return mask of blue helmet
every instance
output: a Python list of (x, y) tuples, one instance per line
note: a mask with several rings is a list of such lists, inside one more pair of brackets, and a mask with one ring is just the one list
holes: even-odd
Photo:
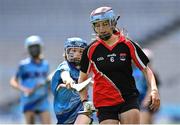
[(84, 40), (78, 37), (71, 37), (73, 38), (69, 38), (65, 41), (64, 46), (65, 49), (71, 48), (75, 47), (84, 48), (87, 46), (87, 42)]
[(111, 7), (100, 7), (96, 9), (91, 12), (90, 17), (90, 22), (93, 23), (100, 21), (108, 20), (111, 21), (115, 21), (115, 16), (114, 12)]
[[(79, 67), (82, 53), (83, 51), (80, 50), (85, 49), (83, 48), (87, 47), (87, 42), (84, 40), (78, 37), (71, 37), (73, 38), (68, 38), (65, 42), (64, 46), (65, 50), (65, 57), (67, 61), (73, 64), (74, 64), (74, 65)], [(74, 49), (76, 48), (77, 50), (77, 52), (71, 51), (69, 50)]]
[(26, 49), (33, 45), (40, 45), (41, 48), (43, 46), (43, 42), (41, 38), (42, 37), (40, 37), (36, 35), (31, 35), (33, 36), (28, 36), (30, 37), (26, 38), (25, 43), (25, 47)]

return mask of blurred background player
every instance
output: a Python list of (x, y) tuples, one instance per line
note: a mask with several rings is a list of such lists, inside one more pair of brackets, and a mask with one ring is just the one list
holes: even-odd
[[(72, 84), (77, 83), (77, 82), (79, 75), (80, 62), (82, 54), (84, 50), (87, 46), (87, 42), (84, 40), (80, 38), (76, 37), (71, 37), (73, 38), (68, 38), (65, 42), (64, 46), (65, 52), (64, 57), (65, 55), (65, 60), (61, 63), (60, 64), (56, 70), (52, 78), (52, 83), (51, 87), (54, 97), (54, 111), (56, 115), (57, 120), (57, 124), (74, 124), (72, 123), (78, 124), (88, 124), (91, 122), (91, 118), (87, 115), (83, 114), (83, 113), (78, 116), (78, 112), (84, 110), (83, 108), (83, 104), (82, 103), (78, 92), (72, 89), (70, 89)], [(77, 119), (76, 123), (75, 123), (76, 117)]]
[[(148, 98), (149, 90), (148, 92), (148, 87), (146, 82), (147, 82), (143, 74), (137, 67), (133, 65), (133, 75), (135, 79), (136, 83), (136, 86), (140, 94), (139, 96), (140, 108), (140, 123), (143, 124), (152, 124), (153, 122), (153, 114), (156, 112), (152, 112), (148, 107), (147, 103), (144, 101)], [(143, 51), (149, 59), (150, 61), (150, 63), (148, 65), (153, 71), (158, 88), (160, 84), (159, 78), (157, 74), (153, 69), (151, 64), (152, 64), (153, 57), (153, 53), (150, 49), (146, 48), (143, 48)]]
[(16, 89), (21, 91), (20, 102), (21, 100), (22, 109), (24, 113), (27, 125), (28, 124), (34, 124), (36, 119), (36, 115), (40, 116), (40, 120), (41, 124), (50, 124), (51, 122), (49, 110), (48, 93), (49, 80), (47, 79), (49, 71), (49, 65), (47, 61), (48, 60), (43, 59), (41, 54), (42, 54), (43, 41), (42, 40), (39, 36), (33, 35), (34, 36), (29, 36), (25, 41), (25, 47), (27, 50), (29, 55), (30, 56), (25, 59), (21, 61), (20, 62), (16, 75), (12, 77), (10, 81), (10, 85)]

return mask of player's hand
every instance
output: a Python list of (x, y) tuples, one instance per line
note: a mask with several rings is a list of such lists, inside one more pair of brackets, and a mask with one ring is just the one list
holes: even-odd
[(95, 108), (92, 101), (85, 101), (84, 103), (83, 101), (84, 110), (81, 112), (85, 112), (83, 113), (90, 115), (97, 110)]
[(159, 90), (152, 90), (150, 94), (151, 102), (149, 105), (149, 109), (154, 112), (158, 110), (160, 106), (160, 97), (158, 91)]
[(64, 83), (66, 88), (69, 89), (71, 89), (73, 84), (76, 82), (71, 78), (67, 78), (67, 79), (62, 82)]
[(28, 87), (21, 86), (20, 89), (24, 94), (26, 96), (28, 96), (32, 94), (34, 90), (32, 89), (26, 88)]
[(77, 113), (82, 114), (91, 115), (92, 113), (96, 111), (96, 110), (92, 102), (90, 101), (84, 101), (83, 103), (83, 107), (84, 107), (83, 111), (80, 111)]
[(92, 102), (91, 101), (87, 101), (83, 103), (84, 107), (84, 111), (91, 112), (95, 111), (95, 108)]

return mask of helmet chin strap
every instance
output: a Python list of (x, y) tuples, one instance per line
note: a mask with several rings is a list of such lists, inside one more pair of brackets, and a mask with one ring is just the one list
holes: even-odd
[(106, 33), (108, 34), (99, 35), (99, 38), (105, 41), (109, 40), (111, 38), (112, 34), (110, 33)]
[(72, 64), (77, 68), (80, 67), (80, 60), (72, 59), (67, 59), (68, 62)]
[(80, 69), (80, 62), (69, 62), (72, 64), (78, 69)]

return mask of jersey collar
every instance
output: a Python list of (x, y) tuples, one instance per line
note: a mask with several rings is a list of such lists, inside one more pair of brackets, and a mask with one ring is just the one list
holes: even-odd
[(112, 49), (118, 45), (116, 44), (118, 44), (123, 41), (125, 41), (125, 39), (124, 35), (123, 35), (119, 32), (117, 32), (114, 34), (119, 36), (119, 37), (118, 41), (111, 46), (110, 46), (105, 43), (106, 42), (99, 38), (96, 40), (101, 43), (102, 45), (103, 43), (103, 47), (104, 46), (111, 51), (114, 50)]

